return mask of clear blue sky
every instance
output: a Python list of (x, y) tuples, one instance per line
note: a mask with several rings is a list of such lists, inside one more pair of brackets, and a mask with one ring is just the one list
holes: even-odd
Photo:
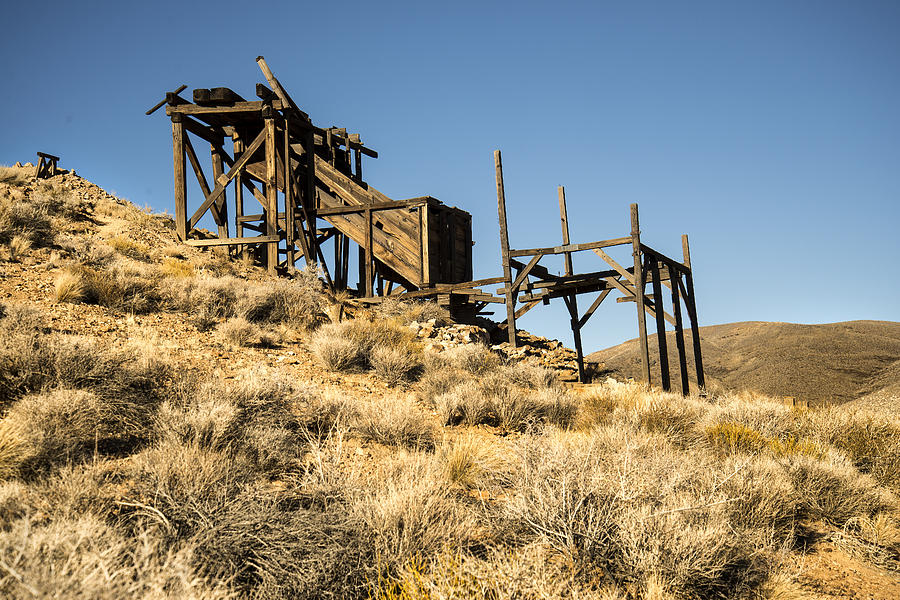
[[(474, 214), (476, 278), (500, 274), (492, 150), (503, 150), (512, 246), (550, 246), (560, 241), (555, 186), (566, 185), (573, 241), (595, 241), (628, 233), (628, 203), (640, 204), (644, 241), (679, 257), (681, 233), (690, 233), (701, 323), (755, 320), (819, 323), (855, 319), (900, 320), (897, 231), (900, 213), (900, 3), (871, 1), (644, 2), (252, 3), (147, 2), (12, 3), (4, 8), (0, 163), (33, 160), (37, 149), (62, 156), (62, 165), (139, 204), (172, 211), (171, 127), (163, 114), (143, 115), (166, 92), (185, 82), (190, 88), (228, 86), (250, 98), (261, 75), (254, 60), (261, 53), (298, 103), (320, 125), (348, 126), (381, 154), (364, 165), (368, 181), (395, 199), (429, 194)], [(635, 337), (634, 305), (607, 302), (583, 333), (587, 351)], [(537, 333), (571, 340), (561, 305), (530, 312), (521, 325)], [(575, 268), (599, 269), (599, 259), (580, 253)]]

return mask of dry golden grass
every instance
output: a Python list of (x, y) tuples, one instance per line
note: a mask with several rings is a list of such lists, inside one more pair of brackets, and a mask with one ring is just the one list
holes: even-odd
[(87, 296), (87, 284), (84, 276), (79, 270), (67, 270), (61, 272), (56, 278), (54, 284), (54, 300), (59, 303), (76, 303), (83, 302)]

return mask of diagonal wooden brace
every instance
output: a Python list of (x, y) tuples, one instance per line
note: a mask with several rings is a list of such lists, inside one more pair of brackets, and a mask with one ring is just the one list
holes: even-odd
[(264, 128), (250, 145), (240, 158), (234, 162), (228, 173), (220, 176), (216, 183), (216, 187), (209, 195), (189, 220), (190, 228), (194, 227), (206, 211), (215, 203), (225, 190), (227, 185), (250, 160), (252, 156), (260, 147), (266, 139), (266, 131)]

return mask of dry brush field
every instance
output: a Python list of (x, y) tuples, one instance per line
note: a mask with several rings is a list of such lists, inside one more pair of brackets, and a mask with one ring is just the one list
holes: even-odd
[(71, 174), (36, 183), (22, 169), (0, 169), (0, 589), (0, 596), (12, 598), (345, 598), (414, 599), (592, 598), (607, 599), (898, 597), (900, 588), (900, 424), (877, 412), (836, 407), (798, 411), (762, 395), (732, 392), (686, 398), (612, 380), (580, 394), (561, 386), (552, 371), (530, 362), (507, 363), (485, 345), (462, 345), (440, 353), (424, 352), (409, 322), (448, 319), (435, 305), (390, 303), (370, 312), (325, 292), (314, 272), (275, 282), (250, 264), (175, 245), (169, 218), (139, 210)]

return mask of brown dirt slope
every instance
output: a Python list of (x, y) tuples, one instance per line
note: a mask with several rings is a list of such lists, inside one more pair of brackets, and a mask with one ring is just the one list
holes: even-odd
[[(842, 403), (864, 397), (876, 398), (887, 405), (900, 403), (900, 357), (900, 323), (883, 321), (852, 321), (838, 323), (814, 325), (766, 322), (741, 322), (700, 328), (705, 371), (711, 385), (734, 390), (747, 389), (774, 396), (791, 396), (813, 402)], [(638, 343), (636, 339), (589, 355), (588, 359), (602, 364), (601, 370), (615, 376), (640, 377)], [(673, 372), (673, 385), (677, 390), (679, 378), (674, 332), (667, 335), (670, 365)], [(652, 375), (659, 382), (658, 348), (655, 335), (650, 337)], [(686, 342), (690, 354), (691, 342), (688, 334)], [(694, 371), (691, 359), (689, 372)]]

